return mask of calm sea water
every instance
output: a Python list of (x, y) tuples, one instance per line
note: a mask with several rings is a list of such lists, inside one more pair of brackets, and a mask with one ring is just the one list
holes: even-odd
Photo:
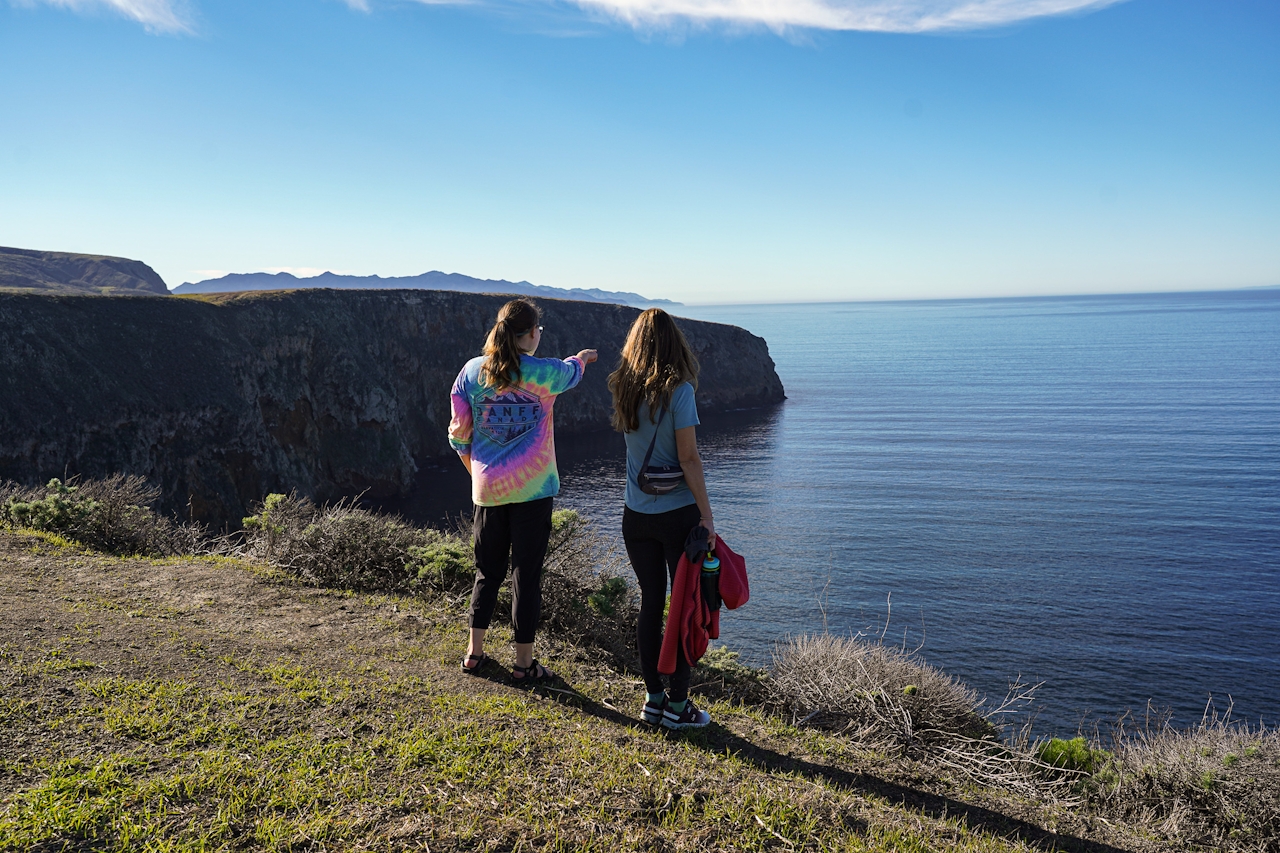
[[(685, 308), (679, 314), (740, 325), (767, 339), (789, 399), (776, 409), (708, 418), (698, 432), (719, 530), (749, 562), (753, 600), (722, 622), (723, 642), (762, 664), (782, 636), (814, 631), (884, 635), (998, 701), (1013, 678), (1043, 682), (1038, 729), (1060, 733), (1152, 703), (1186, 726), (1199, 720), (1208, 699), (1254, 721), (1280, 721), (1280, 289), (1215, 293), (923, 302)], [(620, 524), (624, 470), (620, 438), (561, 438), (562, 505), (583, 510), (611, 530)]]

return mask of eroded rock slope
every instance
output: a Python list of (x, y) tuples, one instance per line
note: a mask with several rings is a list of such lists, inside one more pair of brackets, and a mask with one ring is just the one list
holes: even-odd
[[(150, 299), (0, 293), (0, 478), (32, 483), (67, 474), (100, 476), (116, 472), (143, 474), (162, 487), (165, 508), (207, 523), (236, 523), (264, 493), (294, 489), (324, 501), (366, 490), (371, 497), (395, 497), (408, 491), (421, 462), (447, 453), (448, 389), (464, 361), (477, 353), (505, 296), (428, 291), (336, 291), (312, 290)], [(602, 354), (580, 387), (562, 397), (556, 408), (557, 435), (608, 428), (609, 398), (605, 380), (638, 308), (542, 299), (545, 328), (539, 355), (562, 356), (593, 346)], [(703, 365), (698, 404), (705, 413), (769, 405), (783, 400), (783, 390), (764, 340), (742, 329), (720, 324), (680, 320)]]

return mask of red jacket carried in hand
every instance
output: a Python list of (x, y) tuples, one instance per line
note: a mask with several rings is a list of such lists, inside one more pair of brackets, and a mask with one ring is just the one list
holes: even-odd
[[(719, 608), (711, 609), (704, 601), (701, 590), (701, 561), (691, 562), (686, 555), (681, 555), (673, 585), (667, 621), (658, 666), (659, 673), (670, 675), (676, 671), (677, 649), (683, 649), (686, 660), (692, 666), (702, 657), (708, 647), (708, 641), (719, 637)], [(730, 549), (721, 537), (717, 537), (715, 552), (721, 563), (719, 581), (720, 595), (727, 608), (735, 610), (749, 599), (749, 588), (744, 559)]]

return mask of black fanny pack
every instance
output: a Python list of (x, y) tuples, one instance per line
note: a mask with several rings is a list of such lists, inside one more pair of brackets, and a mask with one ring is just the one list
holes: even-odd
[(638, 486), (643, 493), (654, 495), (663, 495), (672, 492), (684, 482), (684, 472), (680, 466), (649, 466), (655, 446), (659, 427), (665, 415), (665, 406), (660, 413), (651, 442), (641, 465), (636, 480)]

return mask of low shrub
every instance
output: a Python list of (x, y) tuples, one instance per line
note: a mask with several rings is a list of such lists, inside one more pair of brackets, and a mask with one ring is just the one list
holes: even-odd
[(775, 698), (796, 714), (831, 728), (854, 732), (863, 741), (913, 754), (934, 743), (953, 741), (958, 738), (994, 740), (999, 731), (979, 713), (983, 700), (971, 689), (937, 669), (895, 649), (859, 639), (819, 635), (791, 639), (777, 647), (770, 680)]
[(285, 567), (300, 576), (321, 585), (363, 590), (400, 591), (415, 586), (417, 577), (411, 566), (413, 555), (410, 549), (422, 542), (421, 532), (395, 519), (383, 517), (345, 504), (323, 510), (313, 523), (304, 529)]
[(1003, 720), (1031, 701), (1035, 688), (1016, 682), (1002, 704), (987, 710), (984, 699), (966, 685), (903, 651), (857, 638), (839, 638), (824, 634), (791, 639), (778, 646), (768, 682), (773, 703), (789, 710), (793, 721), (834, 730), (868, 746), (956, 773), (975, 782), (1024, 795), (1066, 802), (1077, 799), (1070, 788), (1077, 776), (1048, 766), (1037, 758), (1022, 732), (1002, 741)]
[(271, 494), (265, 499), (255, 514), (243, 519), (248, 553), (269, 561), (297, 576), (316, 585), (364, 590), (403, 591), (417, 586), (419, 572), (412, 549), (431, 546), (433, 537), (395, 517), (380, 515), (357, 508), (348, 500), (324, 508), (296, 495)]
[(161, 494), (142, 477), (117, 474), (104, 479), (85, 481), (53, 479), (42, 489), (26, 489), (10, 483), (0, 490), (0, 522), (11, 527), (23, 527), (59, 535), (104, 552), (125, 555), (163, 556), (195, 553), (205, 540), (205, 531), (197, 525), (181, 524), (157, 514), (152, 507)]
[[(323, 508), (298, 495), (271, 494), (244, 523), (242, 554), (269, 562), (316, 585), (355, 589), (427, 593), (461, 597), (469, 592), (474, 576), (474, 558), (471, 544), (462, 533), (415, 527), (398, 518), (364, 511), (346, 502)], [(542, 636), (604, 650), (623, 662), (633, 658), (637, 609), (632, 591), (618, 570), (621, 562), (610, 543), (598, 535), (590, 523), (572, 510), (555, 511), (543, 574)], [(509, 587), (500, 596), (494, 620), (501, 623), (508, 618), (511, 600)]]
[(543, 606), (540, 633), (607, 651), (619, 662), (631, 663), (634, 659), (638, 608), (635, 593), (624, 578), (625, 558), (618, 553), (613, 542), (600, 535), (592, 523), (573, 510), (559, 510), (553, 513), (552, 528), (543, 575)]
[(293, 492), (287, 495), (278, 493), (269, 494), (259, 506), (255, 514), (242, 519), (243, 531), (248, 550), (253, 556), (273, 562), (291, 554), (303, 532), (316, 518), (320, 511), (313, 502)]
[(769, 675), (767, 669), (751, 667), (741, 662), (739, 653), (723, 645), (710, 647), (697, 664), (693, 677), (693, 683), (701, 693), (715, 697), (759, 704), (767, 701), (769, 696)]
[(1089, 793), (1093, 808), (1105, 815), (1171, 838), (1225, 851), (1280, 851), (1280, 731), (1231, 720), (1229, 711), (1225, 716), (1209, 713), (1195, 729), (1177, 730), (1149, 715), (1139, 726), (1122, 721), (1112, 733), (1114, 759), (1092, 777)]

